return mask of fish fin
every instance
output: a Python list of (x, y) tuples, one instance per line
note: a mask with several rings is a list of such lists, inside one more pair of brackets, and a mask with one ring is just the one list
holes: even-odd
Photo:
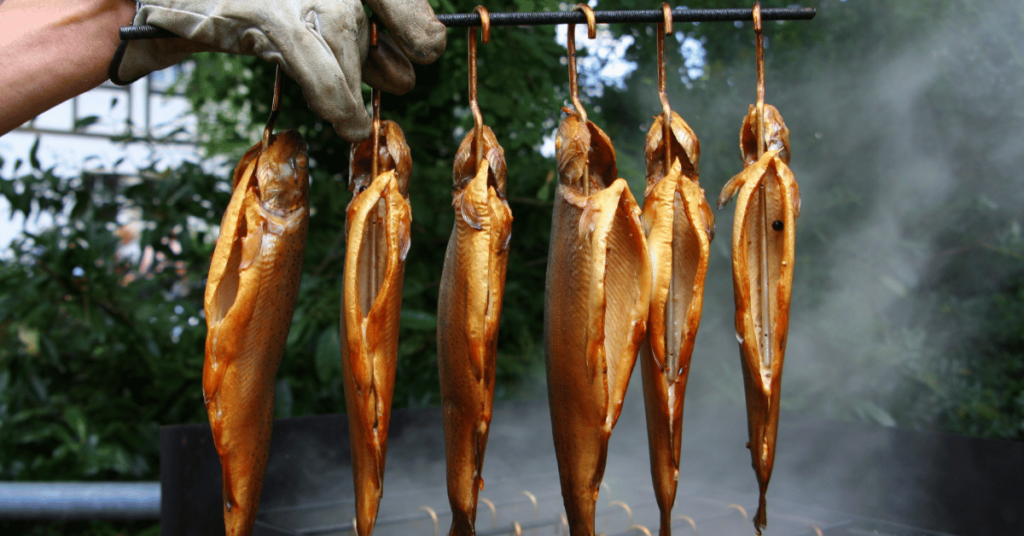
[(401, 203), (403, 206), (401, 221), (397, 231), (398, 255), (398, 260), (404, 263), (411, 248), (411, 210), (408, 202), (403, 199)]
[(259, 224), (250, 226), (249, 231), (242, 240), (242, 253), (238, 270), (242, 271), (248, 268), (259, 259), (262, 245), (264, 230), (264, 222), (260, 222)]
[(749, 182), (758, 182), (763, 177), (768, 166), (777, 155), (779, 150), (765, 152), (760, 159), (753, 163), (744, 167), (742, 171), (728, 181), (724, 187), (718, 199), (718, 205), (719, 209), (723, 208), (739, 189)]

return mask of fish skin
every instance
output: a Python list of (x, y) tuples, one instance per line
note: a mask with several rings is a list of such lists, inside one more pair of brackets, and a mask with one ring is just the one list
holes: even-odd
[[(648, 173), (642, 218), (650, 252), (653, 275), (647, 336), (640, 353), (652, 477), (656, 499), (661, 513), (660, 536), (671, 535), (671, 511), (675, 500), (679, 471), (684, 399), (694, 342), (701, 318), (703, 293), (715, 223), (703, 190), (697, 183), (699, 148), (696, 137), (683, 120), (673, 111), (671, 121), (673, 135), (673, 165), (667, 174), (663, 173), (664, 155), (662, 117), (657, 117), (648, 134), (645, 154)], [(683, 172), (684, 163), (690, 174)]]
[(504, 290), (512, 216), (504, 191), (506, 171), (503, 151), (490, 128), (483, 126), (484, 159), (474, 167), (474, 129), (466, 135), (457, 153), (454, 169), (453, 207), (456, 215), (446, 252), (439, 292), (437, 340), (445, 442), (448, 493), (452, 514), (451, 536), (469, 536), (474, 535), (478, 493), (483, 486), (481, 475), (493, 406), (497, 337)]
[(350, 160), (350, 188), (354, 195), (348, 206), (346, 218), (347, 246), (344, 271), (340, 329), (342, 374), (350, 436), (356, 503), (357, 535), (366, 536), (372, 533), (382, 496), (388, 432), (397, 361), (398, 333), (405, 260), (410, 244), (411, 210), (408, 199), (408, 180), (411, 173), (411, 157), (401, 129), (392, 121), (382, 121), (380, 151), (383, 163), (376, 177), (370, 177), (369, 164), (372, 153), (372, 139), (353, 145)]
[[(746, 168), (725, 184), (719, 199), (720, 208), (735, 194), (737, 198), (732, 245), (732, 262), (736, 311), (735, 321), (741, 356), (748, 421), (749, 448), (760, 491), (759, 506), (753, 522), (758, 535), (766, 525), (766, 493), (774, 462), (778, 425), (782, 372), (788, 332), (794, 261), (796, 220), (800, 209), (799, 188), (788, 165), (789, 157), (788, 132), (778, 111), (770, 105), (765, 105), (765, 141), (768, 149), (760, 159), (756, 155), (755, 109), (752, 105), (744, 122), (740, 140)], [(764, 227), (759, 190), (762, 183), (766, 185), (769, 222), (782, 222), (782, 231), (768, 230), (769, 340), (765, 345), (761, 335), (764, 324), (760, 293), (761, 263), (759, 247)], [(765, 363), (765, 353), (770, 354), (770, 362)]]
[(222, 220), (221, 232), (213, 255), (204, 300), (208, 328), (203, 375), (203, 391), (215, 445), (222, 464), (225, 527), (227, 536), (250, 534), (254, 524), (269, 453), (274, 407), (274, 380), (284, 350), (298, 292), (308, 228), (308, 161), (306, 145), (295, 130), (272, 135), (266, 152), (259, 142), (245, 155), (235, 173), (233, 194)]
[[(566, 110), (569, 114), (560, 126), (556, 140), (559, 180), (554, 205), (545, 294), (545, 344), (549, 403), (563, 499), (571, 535), (593, 536), (596, 501), (606, 462), (608, 441), (618, 416), (640, 344), (645, 334), (652, 277), (650, 258), (639, 216), (640, 210), (623, 179), (616, 179), (615, 155), (608, 137), (592, 123), (584, 124), (575, 112)], [(588, 177), (583, 177), (584, 157), (591, 156)], [(590, 196), (583, 194), (583, 180), (591, 182)]]

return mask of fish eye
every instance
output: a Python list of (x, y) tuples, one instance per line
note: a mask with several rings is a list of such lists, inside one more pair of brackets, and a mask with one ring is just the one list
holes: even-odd
[(783, 221), (779, 220), (775, 220), (772, 224), (772, 229), (776, 231), (782, 231), (784, 227)]
[(364, 185), (360, 185), (357, 189), (357, 193), (361, 193), (364, 192), (367, 188), (368, 187)]

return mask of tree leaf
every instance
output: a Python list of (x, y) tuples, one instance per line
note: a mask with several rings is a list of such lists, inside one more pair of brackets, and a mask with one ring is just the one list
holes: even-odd
[(341, 367), (341, 360), (339, 334), (338, 329), (330, 328), (323, 331), (318, 340), (315, 356), (315, 365), (317, 377), (322, 381), (327, 382), (333, 377), (340, 373)]

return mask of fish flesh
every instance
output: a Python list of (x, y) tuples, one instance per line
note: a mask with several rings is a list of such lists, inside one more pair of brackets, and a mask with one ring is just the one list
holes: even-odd
[[(799, 188), (789, 166), (789, 132), (779, 113), (773, 106), (765, 105), (763, 139), (757, 134), (757, 107), (751, 106), (741, 129), (740, 142), (745, 168), (726, 183), (717, 202), (721, 209), (733, 196), (737, 196), (732, 245), (732, 263), (736, 311), (735, 326), (741, 356), (748, 421), (749, 448), (760, 491), (759, 506), (753, 521), (758, 534), (766, 525), (766, 494), (775, 456), (782, 372), (788, 332), (794, 261), (796, 220), (800, 210)], [(764, 152), (760, 156), (758, 145), (762, 141)]]
[(225, 528), (228, 535), (250, 535), (255, 520), (269, 452), (274, 411), (275, 377), (284, 350), (298, 292), (309, 221), (308, 191), (309, 185), (307, 148), (300, 135), (293, 130), (270, 136), (266, 151), (259, 142), (245, 154), (234, 174), (232, 196), (221, 223), (221, 231), (211, 261), (204, 302), (208, 330), (203, 373), (203, 393), (216, 448), (222, 465)]
[(483, 486), (481, 475), (492, 413), (499, 319), (501, 313), (512, 221), (511, 210), (505, 198), (506, 168), (503, 151), (490, 128), (481, 126), (484, 158), (476, 163), (475, 128), (466, 135), (456, 155), (454, 168), (452, 202), (455, 212), (455, 220), (446, 252), (439, 292), (437, 340), (445, 442), (448, 493), (452, 514), (451, 536), (474, 535), (478, 492)]
[[(665, 140), (663, 117), (657, 117), (648, 134), (645, 150), (647, 165), (647, 184), (641, 217), (651, 257), (653, 275), (647, 335), (640, 352), (652, 476), (656, 498), (661, 514), (660, 536), (671, 535), (671, 512), (676, 496), (679, 469), (684, 399), (694, 342), (701, 318), (704, 284), (715, 226), (713, 214), (698, 181), (700, 148), (696, 135), (679, 115), (673, 112), (670, 119), (671, 139)], [(672, 165), (666, 171), (664, 143), (671, 143)]]
[(565, 109), (568, 115), (561, 124), (555, 139), (559, 177), (554, 204), (545, 293), (545, 346), (549, 404), (563, 499), (571, 535), (593, 536), (596, 501), (606, 462), (608, 441), (618, 417), (640, 345), (646, 330), (652, 278), (651, 261), (639, 216), (641, 212), (626, 183), (617, 173), (614, 149), (605, 132), (573, 110)]
[[(347, 208), (346, 221), (347, 247), (344, 267), (340, 330), (343, 382), (350, 435), (356, 506), (356, 531), (359, 536), (372, 534), (382, 496), (387, 438), (397, 363), (398, 334), (405, 261), (410, 245), (411, 208), (408, 199), (408, 183), (411, 172), (411, 155), (402, 130), (393, 121), (381, 121), (377, 153), (373, 154), (373, 137), (351, 147), (349, 188), (354, 194)], [(374, 157), (380, 166), (375, 177), (371, 171)]]

